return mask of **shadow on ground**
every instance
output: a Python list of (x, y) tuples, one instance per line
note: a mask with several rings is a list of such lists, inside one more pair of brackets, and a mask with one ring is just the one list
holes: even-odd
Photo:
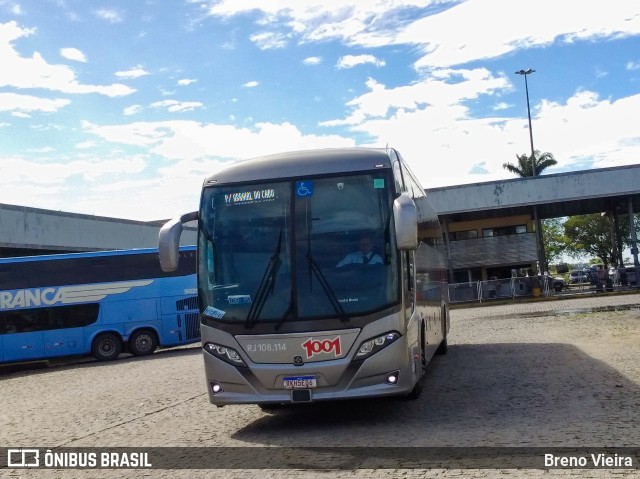
[(287, 407), (262, 416), (231, 436), (235, 439), (260, 445), (281, 446), (530, 446), (640, 445), (640, 431), (637, 411), (640, 406), (640, 387), (602, 361), (594, 359), (574, 346), (566, 344), (491, 344), (451, 345), (446, 356), (436, 358), (431, 364), (424, 380), (424, 392), (417, 401), (398, 399), (342, 401)]

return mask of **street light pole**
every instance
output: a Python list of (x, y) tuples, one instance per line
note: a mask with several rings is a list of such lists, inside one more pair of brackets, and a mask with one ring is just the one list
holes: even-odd
[[(527, 75), (534, 73), (534, 69), (530, 68), (526, 70), (522, 69), (514, 73), (524, 76), (527, 106), (528, 121), (530, 141), (531, 151), (532, 176), (536, 177), (536, 166), (535, 153), (533, 141), (532, 126), (528, 88)], [(534, 215), (534, 220), (536, 228), (536, 245), (539, 267), (539, 274), (543, 274), (547, 269), (540, 219), (538, 218), (537, 205), (534, 205), (533, 211)]]
[(531, 118), (529, 97), (528, 88), (527, 75), (528, 75), (536, 71), (530, 68), (526, 70), (522, 69), (514, 73), (524, 76), (525, 82), (526, 99), (527, 103), (528, 121), (529, 131), (531, 150), (532, 176), (536, 176), (536, 169), (534, 151), (533, 137), (532, 132), (532, 125)]

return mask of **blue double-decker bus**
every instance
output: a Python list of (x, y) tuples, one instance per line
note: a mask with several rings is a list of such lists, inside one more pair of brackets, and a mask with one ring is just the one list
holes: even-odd
[(196, 249), (188, 246), (179, 248), (180, 268), (170, 273), (162, 271), (159, 265), (157, 249), (142, 249), (0, 258), (0, 363), (39, 360), (76, 355), (92, 355), (99, 360), (113, 360), (124, 351), (139, 356), (151, 354), (158, 347), (173, 346), (200, 341), (200, 333), (196, 278)]

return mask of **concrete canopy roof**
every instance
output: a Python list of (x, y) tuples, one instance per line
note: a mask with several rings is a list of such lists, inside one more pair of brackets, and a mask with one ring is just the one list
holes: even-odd
[(426, 189), (428, 196), (441, 219), (446, 218), (452, 221), (461, 221), (524, 214), (531, 214), (533, 205), (538, 205), (538, 215), (541, 219), (597, 213), (608, 211), (616, 211), (620, 214), (628, 213), (630, 197), (634, 212), (640, 212), (640, 165), (624, 166), (554, 174), (437, 188)]

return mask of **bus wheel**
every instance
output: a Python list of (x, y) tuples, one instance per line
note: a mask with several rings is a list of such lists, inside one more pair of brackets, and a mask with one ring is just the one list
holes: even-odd
[(447, 353), (448, 349), (447, 337), (445, 335), (442, 341), (438, 347), (436, 351), (436, 354), (442, 355)]
[(158, 341), (155, 332), (148, 330), (138, 330), (131, 334), (128, 344), (129, 352), (136, 356), (150, 355), (154, 352), (158, 345)]
[(447, 335), (447, 327), (446, 327), (448, 316), (448, 309), (445, 307), (443, 307), (441, 316), (442, 320), (442, 327), (443, 339), (442, 341), (436, 350), (436, 354), (441, 355), (446, 354), (448, 350)]
[(122, 350), (122, 342), (119, 336), (113, 333), (102, 333), (94, 339), (92, 347), (92, 355), (98, 360), (102, 361), (113, 360), (117, 358)]
[(421, 363), (420, 365), (421, 369), (420, 374), (416, 383), (410, 393), (405, 397), (410, 400), (414, 400), (418, 399), (421, 395), (423, 390), (423, 385), (424, 375), (426, 371), (427, 364), (426, 353), (426, 342), (425, 337), (426, 335), (424, 323), (422, 326), (421, 324), (420, 339), (420, 347)]
[(263, 404), (258, 404), (259, 407), (262, 411), (267, 412), (274, 412), (283, 409), (286, 405), (282, 403), (261, 403)]

